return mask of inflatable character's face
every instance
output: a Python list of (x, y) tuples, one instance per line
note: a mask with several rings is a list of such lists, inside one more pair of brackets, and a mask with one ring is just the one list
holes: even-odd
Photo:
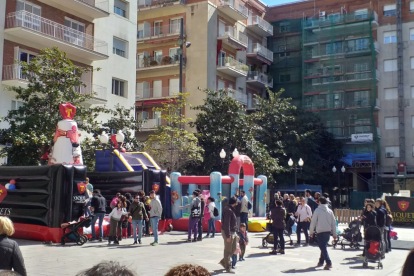
[(171, 195), (172, 200), (178, 200), (180, 198), (178, 192), (177, 191), (173, 191), (172, 190)]
[(60, 112), (63, 118), (63, 119), (72, 120), (74, 117), (76, 113), (76, 107), (70, 103), (63, 103), (65, 104), (60, 104), (59, 107)]

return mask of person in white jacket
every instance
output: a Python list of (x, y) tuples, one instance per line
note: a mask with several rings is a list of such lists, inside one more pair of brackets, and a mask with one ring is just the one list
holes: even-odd
[(312, 217), (312, 212), (310, 206), (306, 204), (306, 199), (302, 197), (301, 199), (301, 203), (297, 208), (297, 212), (296, 210), (295, 216), (298, 217), (297, 221), (297, 231), (296, 229), (297, 235), (297, 242), (298, 246), (300, 246), (301, 240), (301, 231), (303, 228), (303, 231), (305, 235), (306, 241), (305, 246), (309, 245), (309, 236), (308, 232), (310, 225), (310, 221)]
[(206, 209), (204, 215), (204, 219), (208, 221), (208, 231), (206, 237), (207, 238), (209, 238), (210, 234), (211, 231), (212, 235), (211, 237), (214, 238), (215, 236), (216, 229), (215, 226), (215, 222), (214, 209), (216, 208), (215, 204), (215, 200), (213, 197), (209, 197), (207, 201)]
[[(110, 231), (109, 235), (108, 246), (113, 240), (114, 244), (119, 244), (119, 241), (118, 236), (121, 237), (122, 229), (122, 223), (121, 219), (123, 215), (128, 215), (128, 213), (126, 210), (126, 203), (122, 201), (118, 200), (116, 207), (112, 209), (111, 213), (109, 214), (110, 222)], [(118, 229), (118, 233), (117, 235), (117, 231)]]
[(149, 210), (151, 226), (153, 232), (154, 238), (154, 242), (150, 245), (154, 246), (158, 245), (158, 226), (160, 218), (161, 218), (163, 209), (160, 200), (156, 197), (156, 193), (154, 190), (150, 191), (150, 198), (151, 200), (149, 205), (150, 207), (150, 212)]

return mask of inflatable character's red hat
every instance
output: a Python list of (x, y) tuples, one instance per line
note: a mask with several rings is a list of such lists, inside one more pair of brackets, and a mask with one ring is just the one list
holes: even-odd
[(60, 112), (63, 118), (63, 119), (67, 119), (72, 120), (75, 115), (76, 111), (76, 107), (70, 103), (62, 103), (64, 104), (60, 104), (59, 107)]

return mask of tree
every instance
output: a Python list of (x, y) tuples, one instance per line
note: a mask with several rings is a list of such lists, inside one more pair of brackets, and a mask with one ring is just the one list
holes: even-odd
[(252, 115), (252, 118), (259, 127), (257, 134), (257, 140), (266, 145), (271, 156), (280, 160), (281, 169), (275, 177), (279, 184), (283, 184), (292, 183), (292, 170), (287, 163), (288, 159), (291, 158), (297, 162), (301, 157), (305, 163), (300, 179), (305, 180), (309, 183), (327, 185), (332, 181), (331, 168), (343, 157), (342, 148), (342, 143), (334, 138), (332, 134), (326, 131), (318, 116), (310, 113), (306, 113), (294, 106), (289, 98), (280, 98), (282, 91), (275, 93), (269, 93), (269, 99), (257, 98), (258, 111)]
[(189, 163), (202, 161), (203, 148), (199, 146), (196, 136), (191, 132), (187, 131), (185, 128), (192, 119), (184, 117), (181, 112), (185, 107), (190, 105), (186, 101), (189, 94), (187, 93), (178, 93), (176, 98), (170, 98), (167, 102), (163, 103), (162, 107), (154, 108), (153, 110), (160, 113), (162, 122), (165, 123), (158, 126), (154, 134), (151, 134), (145, 144), (145, 151), (147, 152), (156, 160), (160, 167), (167, 168), (168, 172), (181, 171), (182, 167)]
[[(92, 136), (85, 138), (82, 146), (87, 158), (93, 154), (87, 153), (99, 146), (93, 136), (98, 134), (100, 130), (108, 128), (112, 122), (119, 124), (121, 120), (126, 120), (122, 127), (130, 129), (133, 123), (130, 118), (126, 119), (125, 115), (119, 115), (124, 119), (116, 121), (113, 117), (108, 123), (97, 122), (98, 116), (104, 113), (114, 115), (126, 112), (123, 108), (118, 107), (114, 110), (110, 110), (103, 106), (87, 107), (84, 103), (94, 95), (79, 93), (79, 88), (87, 86), (81, 81), (81, 75), (89, 72), (93, 69), (75, 66), (67, 57), (65, 53), (55, 48), (41, 50), (39, 55), (29, 63), (19, 62), (23, 76), (28, 80), (28, 88), (11, 87), (7, 88), (16, 93), (16, 98), (24, 103), (19, 109), (11, 111), (1, 120), (10, 124), (8, 128), (0, 130), (0, 144), (9, 144), (13, 146), (4, 148), (0, 153), (8, 158), (8, 165), (21, 166), (29, 166), (38, 165), (40, 160), (42, 147), (49, 144), (53, 138), (58, 121), (62, 120), (59, 110), (59, 104), (69, 102), (77, 107), (75, 120), (79, 122), (79, 130)], [(138, 130), (137, 126), (133, 130)]]
[(225, 162), (229, 162), (232, 158), (230, 154), (236, 147), (241, 154), (246, 154), (251, 158), (255, 165), (256, 174), (262, 174), (270, 176), (270, 182), (273, 171), (278, 170), (278, 164), (277, 159), (271, 157), (268, 152), (265, 145), (257, 141), (255, 137), (258, 128), (246, 113), (242, 104), (229, 95), (229, 90), (221, 90), (217, 91), (205, 90), (207, 96), (203, 104), (194, 108), (199, 111), (195, 122), (191, 123), (191, 126), (196, 128), (197, 132), (196, 135), (200, 144), (204, 149), (204, 162), (188, 168), (191, 173), (198, 174), (208, 174), (214, 171), (220, 171), (224, 174), (227, 174), (227, 166), (221, 166), (221, 159), (219, 155), (221, 148), (225, 150), (227, 154)]

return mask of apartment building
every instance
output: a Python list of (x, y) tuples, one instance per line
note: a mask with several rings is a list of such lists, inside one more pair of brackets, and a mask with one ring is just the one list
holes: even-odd
[(363, 190), (392, 192), (407, 188), (414, 188), (414, 144), (408, 139), (413, 133), (414, 112), (411, 106), (414, 95), (413, 81), (410, 77), (414, 66), (414, 61), (411, 41), (414, 37), (414, 25), (413, 21), (414, 1), (403, 0), (399, 1), (383, 0), (372, 2), (357, 0), (343, 0), (341, 1), (303, 1), (271, 7), (264, 18), (274, 25), (274, 36), (269, 39), (269, 48), (275, 55), (271, 70), (275, 83), (275, 90), (286, 88), (285, 95), (293, 98), (295, 103), (306, 111), (319, 114), (329, 131), (345, 143), (345, 157), (343, 161), (346, 168), (343, 184), (355, 190)]
[[(154, 131), (157, 125), (161, 124), (160, 114), (151, 110), (168, 99), (176, 96), (174, 92), (179, 92), (180, 74), (180, 44), (183, 43), (183, 56), (182, 91), (190, 94), (188, 101), (194, 106), (202, 104), (205, 94), (198, 89), (228, 89), (233, 91), (232, 95), (249, 109), (255, 109), (254, 95), (263, 95), (266, 86), (272, 87), (272, 80), (268, 74), (268, 68), (273, 60), (273, 53), (267, 49), (267, 38), (273, 34), (273, 27), (263, 19), (266, 11), (266, 5), (259, 1), (241, 1), (237, 0), (209, 1), (181, 0), (171, 1), (138, 0), (137, 63), (137, 79), (136, 108), (139, 118), (149, 119), (145, 124), (142, 132), (137, 135), (139, 139), (144, 140)], [(185, 116), (195, 119), (196, 114), (194, 110), (187, 108), (184, 112)], [(192, 43), (190, 47), (180, 40), (181, 28), (186, 42)]]
[[(27, 86), (27, 81), (15, 61), (29, 61), (34, 57), (44, 48), (58, 47), (61, 51), (65, 51), (74, 64), (80, 67), (102, 68), (96, 71), (81, 76), (87, 87), (80, 87), (77, 92), (86, 94), (97, 93), (86, 104), (91, 105), (105, 105), (110, 108), (117, 104), (127, 107), (133, 107), (135, 103), (136, 58), (137, 1), (129, 0), (8, 0), (0, 2), (0, 74), (1, 78), (0, 99), (0, 116), (5, 116), (9, 110), (18, 108), (22, 103), (15, 99), (14, 92), (7, 91), (5, 86)], [(99, 119), (103, 121), (109, 119), (103, 115)], [(3, 122), (0, 128), (7, 127)]]

